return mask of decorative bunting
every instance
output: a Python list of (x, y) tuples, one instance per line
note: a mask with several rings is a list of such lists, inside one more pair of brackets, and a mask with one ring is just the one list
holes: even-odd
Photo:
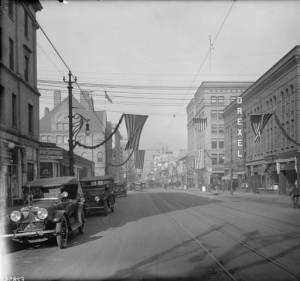
[(204, 149), (199, 149), (197, 152), (197, 154), (195, 158), (195, 169), (203, 169), (204, 167)]
[(144, 125), (148, 117), (147, 115), (138, 115), (128, 114), (124, 114), (127, 131), (128, 139), (128, 141), (126, 145), (125, 150), (131, 149), (136, 150), (138, 150), (141, 133)]
[(207, 118), (193, 118), (193, 124), (196, 129), (201, 132), (205, 130), (207, 127)]
[(138, 169), (143, 169), (144, 165), (145, 150), (135, 150), (134, 153), (134, 158), (135, 168)]
[(272, 113), (268, 113), (264, 114), (256, 115), (251, 115), (250, 118), (251, 126), (255, 135), (255, 143), (260, 142), (262, 133), (263, 133), (263, 129), (264, 129), (268, 121), (271, 117), (274, 114)]

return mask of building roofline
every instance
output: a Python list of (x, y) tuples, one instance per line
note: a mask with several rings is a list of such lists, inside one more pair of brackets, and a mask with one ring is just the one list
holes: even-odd
[(248, 89), (243, 92), (241, 96), (244, 98), (246, 98), (249, 94), (253, 90), (257, 87), (263, 84), (266, 79), (277, 72), (282, 67), (289, 61), (295, 57), (298, 56), (300, 56), (300, 45), (297, 45), (294, 47), (280, 59), (270, 68), (255, 81)]

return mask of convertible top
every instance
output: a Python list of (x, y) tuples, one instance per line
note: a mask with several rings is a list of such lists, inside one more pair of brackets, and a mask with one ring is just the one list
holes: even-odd
[(107, 176), (91, 176), (80, 179), (81, 182), (86, 182), (99, 181), (103, 181), (114, 180), (114, 177), (109, 175), (105, 175)]
[(47, 178), (37, 179), (27, 183), (26, 184), (25, 186), (29, 187), (42, 187), (40, 188), (46, 187), (44, 188), (53, 187), (58, 187), (62, 185), (69, 184), (74, 184), (78, 183), (78, 181), (75, 177), (69, 176), (64, 176), (62, 177), (57, 177)]

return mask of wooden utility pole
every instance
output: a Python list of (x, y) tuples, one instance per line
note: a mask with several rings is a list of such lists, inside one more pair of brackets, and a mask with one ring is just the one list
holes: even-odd
[(68, 83), (68, 95), (69, 109), (69, 113), (68, 117), (69, 121), (69, 141), (68, 139), (69, 147), (69, 174), (70, 176), (74, 176), (74, 152), (73, 133), (73, 115), (72, 108), (73, 110), (72, 101), (72, 92), (73, 86), (71, 85), (77, 81), (77, 80), (76, 76), (73, 82), (72, 79), (72, 74), (69, 70), (68, 77), (68, 81), (65, 80), (65, 77), (63, 78), (64, 82)]

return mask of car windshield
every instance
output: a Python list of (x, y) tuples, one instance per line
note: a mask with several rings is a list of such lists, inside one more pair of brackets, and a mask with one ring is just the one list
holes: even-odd
[(26, 199), (30, 198), (30, 199), (35, 201), (38, 200), (49, 200), (58, 199), (61, 193), (61, 188), (59, 187), (47, 187), (49, 188), (41, 187), (32, 187), (29, 189), (30, 188), (25, 188), (24, 191), (24, 195)]

